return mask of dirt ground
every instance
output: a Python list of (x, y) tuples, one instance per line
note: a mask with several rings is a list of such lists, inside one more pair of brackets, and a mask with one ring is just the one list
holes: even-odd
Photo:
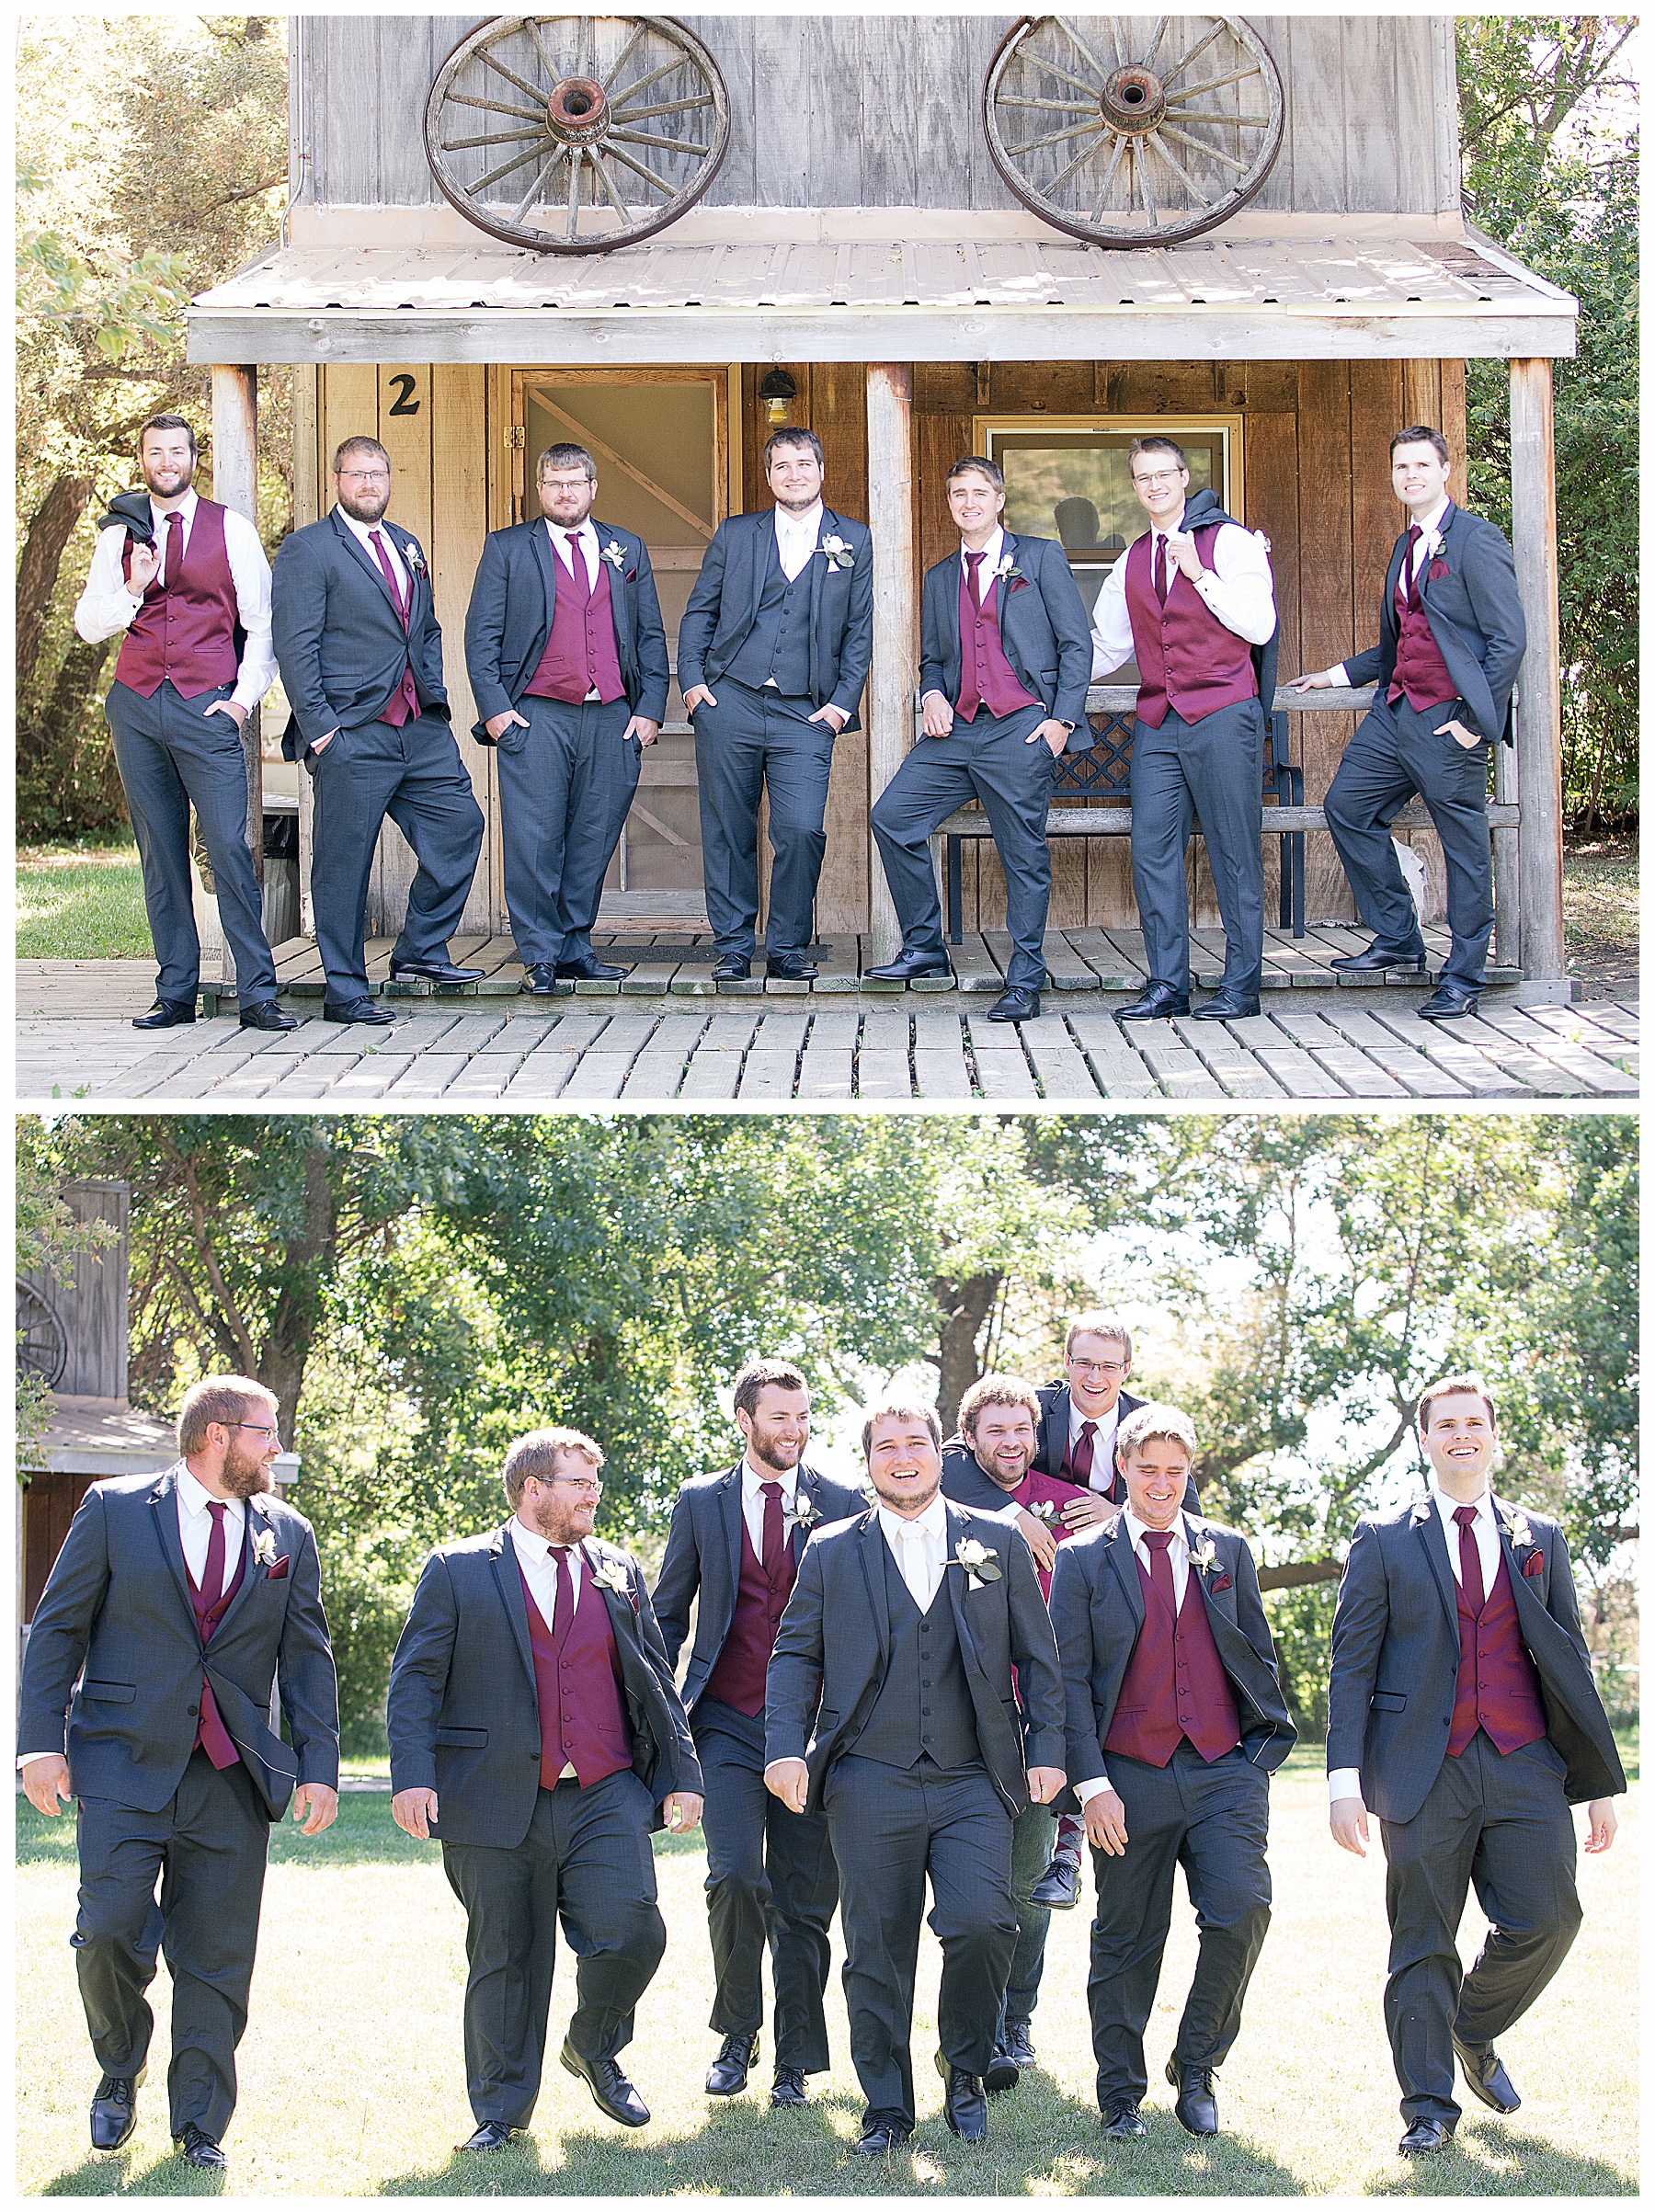
[(1568, 971), (1579, 983), (1585, 999), (1637, 997), (1638, 982), (1638, 838), (1636, 834), (1567, 839), (1564, 860), (1564, 917)]

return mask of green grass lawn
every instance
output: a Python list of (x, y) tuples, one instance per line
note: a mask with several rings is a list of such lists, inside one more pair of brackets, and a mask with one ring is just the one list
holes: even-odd
[(81, 959), (150, 958), (152, 951), (136, 849), (130, 840), (111, 847), (45, 847), (20, 850), (17, 869), (17, 955), (28, 959)]
[[(769, 2038), (748, 2093), (718, 2105), (701, 2088), (717, 2040), (705, 2025), (712, 1987), (698, 1839), (659, 1840), (658, 1873), (670, 1944), (624, 2060), (655, 2117), (633, 2135), (599, 2116), (581, 2085), (551, 2065), (530, 2138), (501, 2153), (460, 2161), (451, 2147), (471, 2130), (462, 2065), (462, 1921), (432, 1846), (402, 1837), (384, 1796), (349, 1795), (335, 1829), (311, 1844), (285, 1827), (273, 1848), (226, 2193), (234, 2195), (624, 2195), (706, 2196), (1189, 2195), (1572, 2195), (1637, 2193), (1638, 1840), (1636, 1786), (1608, 1859), (1581, 1862), (1585, 1927), (1560, 1975), (1501, 2048), (1525, 2102), (1510, 2121), (1471, 2103), (1452, 2154), (1415, 2164), (1397, 2159), (1397, 2091), (1379, 2011), (1386, 1949), (1382, 1858), (1348, 1859), (1329, 1840), (1319, 1754), (1297, 1753), (1273, 1786), (1272, 1858), (1276, 1906), (1238, 2042), (1217, 2083), (1224, 2134), (1204, 2148), (1177, 2127), (1165, 2083), (1151, 2086), (1147, 2141), (1119, 2148), (1101, 2142), (1084, 1993), (1089, 1911), (1055, 1914), (1031, 2074), (992, 2106), (987, 2145), (960, 2146), (941, 2119), (942, 2085), (931, 2067), (939, 1949), (924, 1936), (914, 2036), (920, 2121), (909, 2152), (872, 2169), (851, 2155), (861, 2112), (837, 1971), (828, 1990), (833, 2071), (815, 2080), (805, 2111), (768, 2111)], [(156, 1978), (156, 2042), (132, 2144), (110, 2160), (87, 2152), (85, 2116), (96, 2079), (67, 1947), (75, 1906), (73, 1829), (43, 1821), (18, 1800), (17, 2187), (29, 2195), (216, 2195), (168, 2155), (164, 2078), (169, 1982)], [(1152, 2075), (1166, 2062), (1193, 1959), (1193, 1926), (1181, 1892), (1148, 2046)], [(566, 1951), (553, 1994), (554, 2051), (571, 2003)], [(1460, 1940), (1468, 1957), (1483, 1929), (1473, 1904)]]

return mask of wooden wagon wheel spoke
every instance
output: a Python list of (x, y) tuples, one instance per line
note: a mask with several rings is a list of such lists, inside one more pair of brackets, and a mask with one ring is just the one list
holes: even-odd
[[(564, 16), (486, 18), (455, 46), (437, 72), (425, 108), (425, 142), (433, 177), (448, 201), (489, 234), (542, 252), (585, 254), (605, 251), (654, 234), (682, 214), (708, 189), (730, 139), (727, 92), (712, 55), (691, 29), (665, 17)], [(465, 127), (475, 113), (504, 118), (518, 129)]]
[(1285, 123), (1280, 74), (1256, 31), (1240, 17), (1165, 15), (1154, 18), (1146, 42), (1144, 18), (1103, 17), (1102, 36), (1065, 17), (1024, 17), (1012, 25), (989, 66), (982, 97), (985, 133), (999, 173), (1020, 202), (1070, 235), (1115, 246), (1160, 245), (1202, 234), (1234, 213), (1260, 189), (1279, 154)]

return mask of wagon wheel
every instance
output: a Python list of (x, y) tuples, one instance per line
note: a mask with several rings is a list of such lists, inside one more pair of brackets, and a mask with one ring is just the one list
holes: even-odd
[(666, 17), (570, 17), (490, 18), (458, 44), (440, 66), (427, 100), (424, 134), (431, 171), (445, 198), (471, 222), (496, 237), (543, 252), (588, 255), (645, 239), (676, 221), (707, 189), (725, 154), (729, 132), (727, 93), (715, 63), (695, 36)]
[(17, 1365), (22, 1372), (38, 1376), (48, 1389), (56, 1386), (66, 1368), (68, 1347), (66, 1331), (60, 1317), (45, 1295), (34, 1285), (20, 1280), (16, 1283), (16, 1339)]
[(983, 120), (992, 158), (1008, 186), (1023, 204), (1071, 236), (1115, 246), (1162, 245), (1199, 235), (1234, 213), (1260, 189), (1280, 150), (1285, 120), (1282, 84), (1273, 58), (1255, 33), (1239, 18), (1166, 15), (1150, 18), (1092, 18), (1084, 36), (1067, 18), (1020, 18), (1002, 42), (987, 74)]

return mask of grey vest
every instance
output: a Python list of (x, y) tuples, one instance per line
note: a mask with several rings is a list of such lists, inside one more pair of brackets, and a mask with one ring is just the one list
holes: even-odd
[(850, 1748), (855, 1755), (907, 1770), (926, 1755), (940, 1768), (950, 1770), (982, 1764), (975, 1709), (964, 1667), (945, 1573), (929, 1612), (921, 1616), (888, 1545), (881, 1534), (891, 1648), (885, 1676), (865, 1727)]
[(754, 624), (726, 672), (755, 690), (773, 679), (780, 694), (792, 698), (805, 698), (810, 689), (809, 629), (812, 563), (808, 562), (791, 584), (781, 567), (773, 524), (767, 533), (764, 586)]

